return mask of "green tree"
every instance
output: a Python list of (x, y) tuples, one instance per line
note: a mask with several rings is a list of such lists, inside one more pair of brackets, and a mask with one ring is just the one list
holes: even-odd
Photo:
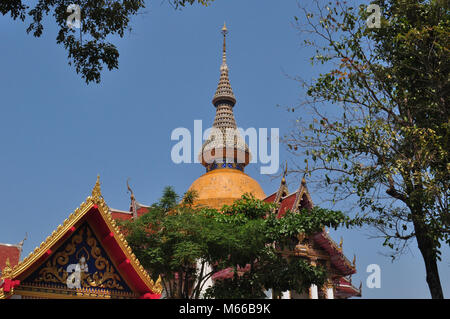
[(286, 142), (294, 154), (303, 154), (310, 163), (308, 173), (322, 178), (326, 188), (332, 192), (334, 202), (356, 196), (360, 208), (355, 222), (370, 224), (380, 231), (385, 245), (393, 249), (392, 258), (397, 257), (412, 240), (416, 241), (425, 263), (427, 281), (432, 298), (443, 298), (437, 263), (440, 259), (441, 243), (450, 244), (449, 189), (450, 164), (449, 157), (449, 108), (448, 104), (450, 56), (449, 51), (450, 13), (447, 1), (391, 0), (372, 1), (381, 8), (380, 28), (373, 26), (375, 15), (367, 11), (367, 6), (352, 7), (344, 2), (325, 2), (314, 0), (315, 8), (302, 8), (305, 17), (296, 18), (297, 28), (303, 33), (305, 46), (316, 50), (311, 62), (322, 72), (313, 80), (298, 79), (305, 91), (305, 101), (299, 106), (303, 114), (312, 113), (312, 120), (297, 119), (297, 125), (286, 138)]
[[(5, 16), (9, 15), (14, 20), (19, 19), (24, 22), (29, 18), (31, 21), (26, 31), (37, 37), (41, 36), (44, 29), (43, 20), (46, 15), (53, 14), (59, 29), (56, 42), (63, 45), (67, 51), (69, 65), (74, 65), (76, 72), (80, 74), (87, 84), (93, 81), (99, 83), (101, 79), (101, 72), (105, 64), (109, 71), (118, 68), (119, 53), (115, 45), (108, 40), (113, 36), (123, 37), (127, 29), (131, 30), (130, 22), (131, 18), (141, 12), (145, 5), (145, 0), (40, 0), (36, 1), (26, 0), (1, 0), (0, 5), (0, 13)], [(81, 29), (69, 28), (66, 22), (71, 13), (66, 11), (70, 4), (78, 4), (81, 9)], [(199, 3), (206, 6), (214, 0), (168, 0), (177, 9), (190, 4)]]
[[(322, 230), (324, 226), (336, 227), (349, 221), (341, 213), (317, 208), (311, 211), (298, 214), (288, 212), (285, 218), (278, 219), (275, 214), (270, 213), (273, 209), (273, 204), (266, 203), (247, 195), (230, 206), (224, 206), (221, 211), (191, 206), (196, 195), (188, 192), (179, 204), (172, 188), (166, 188), (162, 199), (151, 207), (148, 213), (133, 221), (121, 224), (127, 234), (127, 239), (133, 251), (155, 280), (160, 277), (167, 298), (262, 298), (266, 289), (273, 289), (277, 291), (295, 290), (301, 293), (312, 284), (322, 285), (328, 276), (322, 267), (313, 267), (306, 261), (296, 257), (288, 257), (281, 254), (279, 249), (291, 244), (291, 239), (299, 233), (314, 233)], [(221, 270), (233, 271), (233, 278), (220, 280), (202, 296), (201, 292), (212, 275)]]
[[(307, 291), (312, 284), (323, 286), (327, 278), (326, 269), (320, 266), (314, 267), (305, 259), (294, 256), (287, 252), (293, 251), (298, 241), (297, 234), (312, 234), (322, 231), (324, 226), (336, 228), (340, 225), (348, 224), (349, 219), (340, 212), (316, 207), (310, 210), (302, 210), (298, 213), (288, 211), (282, 218), (278, 218), (276, 213), (268, 213), (273, 206), (256, 199), (251, 196), (245, 195), (231, 206), (224, 206), (221, 212), (214, 212), (217, 219), (223, 222), (233, 224), (234, 231), (242, 232), (242, 242), (238, 245), (246, 250), (242, 252), (235, 251), (231, 255), (232, 259), (228, 266), (233, 269), (233, 276), (216, 282), (206, 293), (205, 298), (264, 298), (264, 290), (272, 289), (275, 296), (279, 295), (284, 291), (295, 291), (300, 294)], [(233, 259), (241, 254), (242, 258)]]

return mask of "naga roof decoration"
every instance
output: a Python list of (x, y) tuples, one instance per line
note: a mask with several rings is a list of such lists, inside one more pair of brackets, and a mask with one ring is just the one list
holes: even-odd
[[(14, 293), (14, 289), (19, 293), (27, 294), (22, 289), (19, 281), (25, 279), (44, 262), (50, 259), (60, 246), (70, 238), (80, 226), (87, 222), (91, 227), (95, 225), (97, 237), (103, 246), (114, 259), (116, 266), (126, 278), (127, 283), (134, 292), (133, 296), (143, 298), (158, 298), (162, 291), (162, 287), (159, 278), (156, 283), (152, 280), (132, 251), (113, 218), (109, 208), (107, 206), (101, 193), (99, 176), (90, 196), (49, 236), (22, 261), (11, 269), (8, 274), (2, 274), (2, 280), (15, 283), (12, 288), (7, 291), (3, 288), (0, 288), (0, 299), (9, 297)], [(94, 287), (92, 288), (86, 288), (76, 289), (76, 296), (87, 298), (97, 297), (111, 298), (112, 296)], [(126, 294), (122, 296), (118, 294), (112, 297), (123, 298), (130, 297)], [(62, 297), (57, 295), (51, 295), (54, 297)], [(54, 287), (49, 284), (49, 288)]]
[(135, 219), (139, 217), (148, 212), (149, 206), (142, 204), (136, 200), (136, 198), (129, 184), (129, 180), (127, 180), (127, 189), (130, 194), (130, 206), (129, 211), (127, 211), (111, 208), (109, 210), (114, 220), (128, 220)]

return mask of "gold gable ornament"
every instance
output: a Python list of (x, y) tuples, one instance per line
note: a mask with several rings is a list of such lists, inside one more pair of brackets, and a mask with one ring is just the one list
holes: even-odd
[(6, 260), (5, 265), (1, 273), (1, 277), (0, 278), (3, 279), (11, 278), (12, 270), (10, 263), (10, 261), (9, 256)]
[[(52, 247), (86, 215), (93, 207), (98, 210), (107, 226), (116, 239), (119, 246), (140, 278), (153, 293), (161, 294), (163, 289), (160, 278), (155, 282), (151, 279), (149, 275), (130, 248), (123, 234), (114, 220), (106, 203), (101, 193), (100, 182), (100, 176), (98, 175), (95, 185), (90, 196), (63, 221), (52, 234), (48, 237), (26, 257), (16, 265), (12, 270), (10, 266), (5, 267), (2, 278), (7, 274), (9, 278), (17, 278), (22, 275), (28, 268), (44, 256), (48, 255)], [(0, 290), (0, 299), (8, 297)], [(42, 294), (37, 293), (39, 298)], [(19, 292), (23, 293), (26, 292), (22, 290)]]
[(100, 175), (97, 175), (97, 178), (96, 183), (92, 191), (92, 193), (91, 197), (94, 199), (98, 199), (102, 198), (103, 200), (103, 197), (101, 193), (100, 180)]

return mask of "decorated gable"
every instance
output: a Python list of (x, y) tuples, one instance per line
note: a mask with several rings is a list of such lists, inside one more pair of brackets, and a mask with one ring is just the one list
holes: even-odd
[(89, 225), (85, 222), (36, 270), (22, 282), (22, 290), (26, 287), (32, 290), (39, 291), (39, 287), (49, 287), (62, 293), (69, 295), (77, 295), (77, 290), (83, 290), (120, 297), (121, 296), (127, 296), (132, 297), (133, 293), (100, 243), (97, 237)]
[(101, 194), (99, 178), (91, 194), (92, 195), (78, 208), (38, 247), (23, 260), (13, 267), (5, 267), (0, 278), (0, 299), (5, 298), (138, 298), (151, 299), (160, 298), (162, 289), (160, 282), (154, 283), (132, 251), (114, 220)]

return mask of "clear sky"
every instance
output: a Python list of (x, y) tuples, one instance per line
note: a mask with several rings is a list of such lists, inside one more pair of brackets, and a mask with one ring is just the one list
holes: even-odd
[[(227, 45), (231, 84), (237, 99), (235, 115), (239, 127), (280, 128), (280, 134), (288, 133), (297, 114), (288, 112), (276, 105), (295, 106), (301, 99), (297, 82), (288, 78), (286, 74), (310, 78), (315, 71), (309, 62), (311, 52), (300, 45), (301, 37), (292, 25), (294, 15), (301, 15), (295, 0), (217, 0), (209, 7), (193, 6), (177, 12), (165, 1), (147, 1), (146, 13), (132, 18), (133, 31), (121, 39), (113, 39), (120, 51), (119, 70), (103, 73), (102, 83), (87, 85), (67, 62), (65, 50), (56, 44), (56, 28), (52, 17), (47, 19), (43, 36), (38, 39), (26, 34), (24, 23), (0, 15), (0, 243), (18, 243), (28, 233), (22, 258), (42, 242), (89, 194), (99, 173), (101, 177), (103, 194), (109, 207), (127, 210), (130, 204), (125, 183), (128, 177), (138, 201), (149, 204), (158, 200), (165, 185), (172, 185), (178, 193), (183, 194), (195, 179), (205, 172), (200, 164), (173, 164), (169, 154), (175, 142), (170, 140), (171, 131), (179, 126), (193, 130), (194, 120), (201, 119), (204, 127), (212, 124), (215, 112), (211, 100), (218, 82), (222, 40), (220, 30), (225, 20), (229, 30)], [(344, 252), (351, 261), (356, 253), (358, 273), (353, 276), (353, 283), (357, 286), (363, 281), (363, 298), (429, 298), (423, 262), (414, 242), (410, 252), (393, 263), (385, 256), (389, 251), (382, 249), (380, 240), (369, 239), (367, 230), (343, 230), (330, 233), (336, 241), (344, 237)], [(259, 173), (259, 165), (247, 166), (246, 172), (260, 183), (267, 195), (279, 186), (279, 180)], [(450, 297), (450, 273), (449, 252), (447, 248), (439, 267), (445, 297)], [(381, 289), (370, 289), (366, 287), (367, 267), (370, 263), (381, 266)], [(297, 188), (300, 181), (291, 176), (288, 180), (291, 189)], [(284, 161), (289, 156), (281, 145), (280, 160)], [(313, 200), (319, 200), (313, 192)]]

